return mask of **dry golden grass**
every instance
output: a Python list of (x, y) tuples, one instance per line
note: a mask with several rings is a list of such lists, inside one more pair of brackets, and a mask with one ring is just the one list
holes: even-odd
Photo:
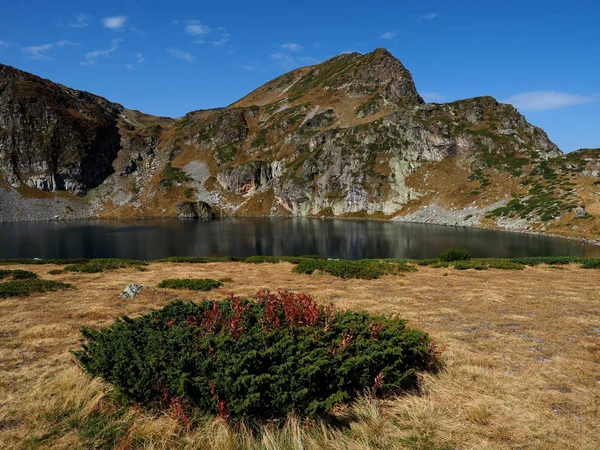
[[(325, 274), (301, 275), (293, 273), (291, 263), (257, 265), (240, 263), (186, 264), (152, 263), (146, 273), (129, 269), (95, 274), (65, 273), (54, 277), (46, 274), (57, 266), (17, 266), (37, 272), (42, 276), (74, 284), (76, 291), (56, 292), (0, 301), (0, 448), (88, 448), (94, 443), (89, 424), (99, 417), (107, 417), (107, 423), (123, 430), (115, 448), (169, 449), (173, 448), (352, 449), (370, 448), (467, 449), (557, 448), (589, 449), (600, 448), (600, 297), (598, 293), (598, 271), (580, 269), (574, 266), (559, 270), (542, 266), (521, 271), (488, 270), (479, 272), (419, 267), (418, 272), (372, 280), (342, 280)], [(161, 307), (173, 299), (223, 298), (230, 290), (240, 295), (252, 295), (261, 287), (309, 292), (321, 303), (333, 302), (337, 307), (400, 315), (412, 326), (428, 332), (441, 345), (448, 346), (443, 358), (446, 367), (439, 375), (423, 377), (423, 392), (381, 402), (364, 399), (341, 414), (356, 418), (349, 429), (334, 430), (318, 423), (308, 427), (293, 416), (282, 429), (266, 427), (258, 437), (247, 430), (230, 430), (208, 418), (196, 429), (188, 432), (170, 415), (152, 416), (134, 408), (117, 417), (108, 386), (83, 374), (74, 364), (69, 352), (80, 344), (80, 326), (105, 327), (122, 314), (135, 315)], [(177, 277), (232, 278), (224, 287), (210, 293), (145, 289), (136, 299), (120, 299), (118, 294), (128, 282), (156, 286), (162, 279)], [(48, 437), (40, 443), (31, 437)]]

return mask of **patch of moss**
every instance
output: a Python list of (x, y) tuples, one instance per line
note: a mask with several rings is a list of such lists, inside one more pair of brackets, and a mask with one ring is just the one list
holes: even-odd
[(162, 189), (166, 189), (171, 188), (173, 184), (178, 183), (183, 183), (192, 180), (184, 171), (178, 168), (173, 167), (170, 161), (169, 161), (161, 173), (160, 177), (159, 188)]

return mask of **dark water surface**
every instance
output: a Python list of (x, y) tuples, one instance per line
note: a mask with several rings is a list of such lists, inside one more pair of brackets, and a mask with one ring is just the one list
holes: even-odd
[(156, 259), (169, 256), (199, 256), (222, 255), (232, 256), (277, 255), (293, 256), (304, 255), (320, 255), (348, 259), (371, 258), (430, 258), (451, 247), (463, 247), (469, 249), (475, 257), (499, 257), (568, 255), (600, 257), (600, 249), (564, 239), (489, 230), (419, 224), (346, 220), (245, 218), (219, 220), (208, 222), (170, 219), (138, 220), (44, 222), (0, 224), (0, 258), (37, 257), (41, 258), (110, 257), (146, 259)]

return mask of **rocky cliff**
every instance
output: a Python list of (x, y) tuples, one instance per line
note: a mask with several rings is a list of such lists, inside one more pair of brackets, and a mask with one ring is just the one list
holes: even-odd
[[(344, 54), (317, 65), (294, 70), (270, 82), (226, 108), (192, 112), (179, 119), (158, 118), (132, 111), (95, 96), (63, 87), (6, 66), (0, 66), (0, 174), (4, 188), (0, 188), (0, 220), (24, 220), (51, 217), (145, 217), (189, 215), (188, 205), (208, 205), (220, 215), (288, 215), (373, 218), (550, 231), (562, 234), (592, 234), (600, 232), (593, 217), (598, 203), (600, 151), (589, 150), (563, 155), (542, 130), (528, 123), (515, 108), (486, 96), (444, 104), (426, 104), (419, 95), (409, 71), (385, 49), (366, 54)], [(576, 207), (587, 207), (589, 221), (572, 224)], [(25, 205), (34, 196), (36, 205), (15, 211), (15, 201)]]

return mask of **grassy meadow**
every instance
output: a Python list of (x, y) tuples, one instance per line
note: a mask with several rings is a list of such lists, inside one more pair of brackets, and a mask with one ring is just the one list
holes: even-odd
[[(336, 262), (255, 258), (247, 262), (238, 260), (173, 258), (168, 261), (143, 263), (107, 261), (43, 264), (38, 261), (3, 261), (1, 269), (8, 271), (26, 271), (37, 276), (7, 271), (2, 282), (23, 284), (14, 294), (12, 289), (0, 302), (0, 449), (87, 449), (91, 448), (190, 449), (431, 449), (597, 449), (600, 432), (600, 316), (599, 273), (593, 261), (572, 259), (507, 261), (500, 260), (438, 261)], [(156, 414), (135, 405), (124, 405), (109, 384), (90, 377), (80, 369), (71, 351), (81, 348), (81, 327), (105, 328), (124, 315), (138, 317), (178, 299), (198, 302), (205, 299), (225, 299), (230, 292), (252, 299), (263, 288), (309, 293), (318, 302), (345, 309), (400, 316), (412, 327), (427, 332), (441, 350), (442, 371), (420, 375), (420, 391), (406, 392), (393, 398), (379, 399), (367, 395), (352, 403), (336, 407), (334, 424), (290, 415), (285, 423), (237, 423), (228, 426), (214, 417), (194, 415), (184, 422), (176, 410)], [(216, 280), (211, 291), (189, 290), (189, 283), (161, 282), (172, 279)], [(130, 282), (148, 286), (135, 298), (119, 298), (120, 291)], [(51, 280), (65, 289), (27, 291), (27, 283), (39, 287), (39, 280)]]

